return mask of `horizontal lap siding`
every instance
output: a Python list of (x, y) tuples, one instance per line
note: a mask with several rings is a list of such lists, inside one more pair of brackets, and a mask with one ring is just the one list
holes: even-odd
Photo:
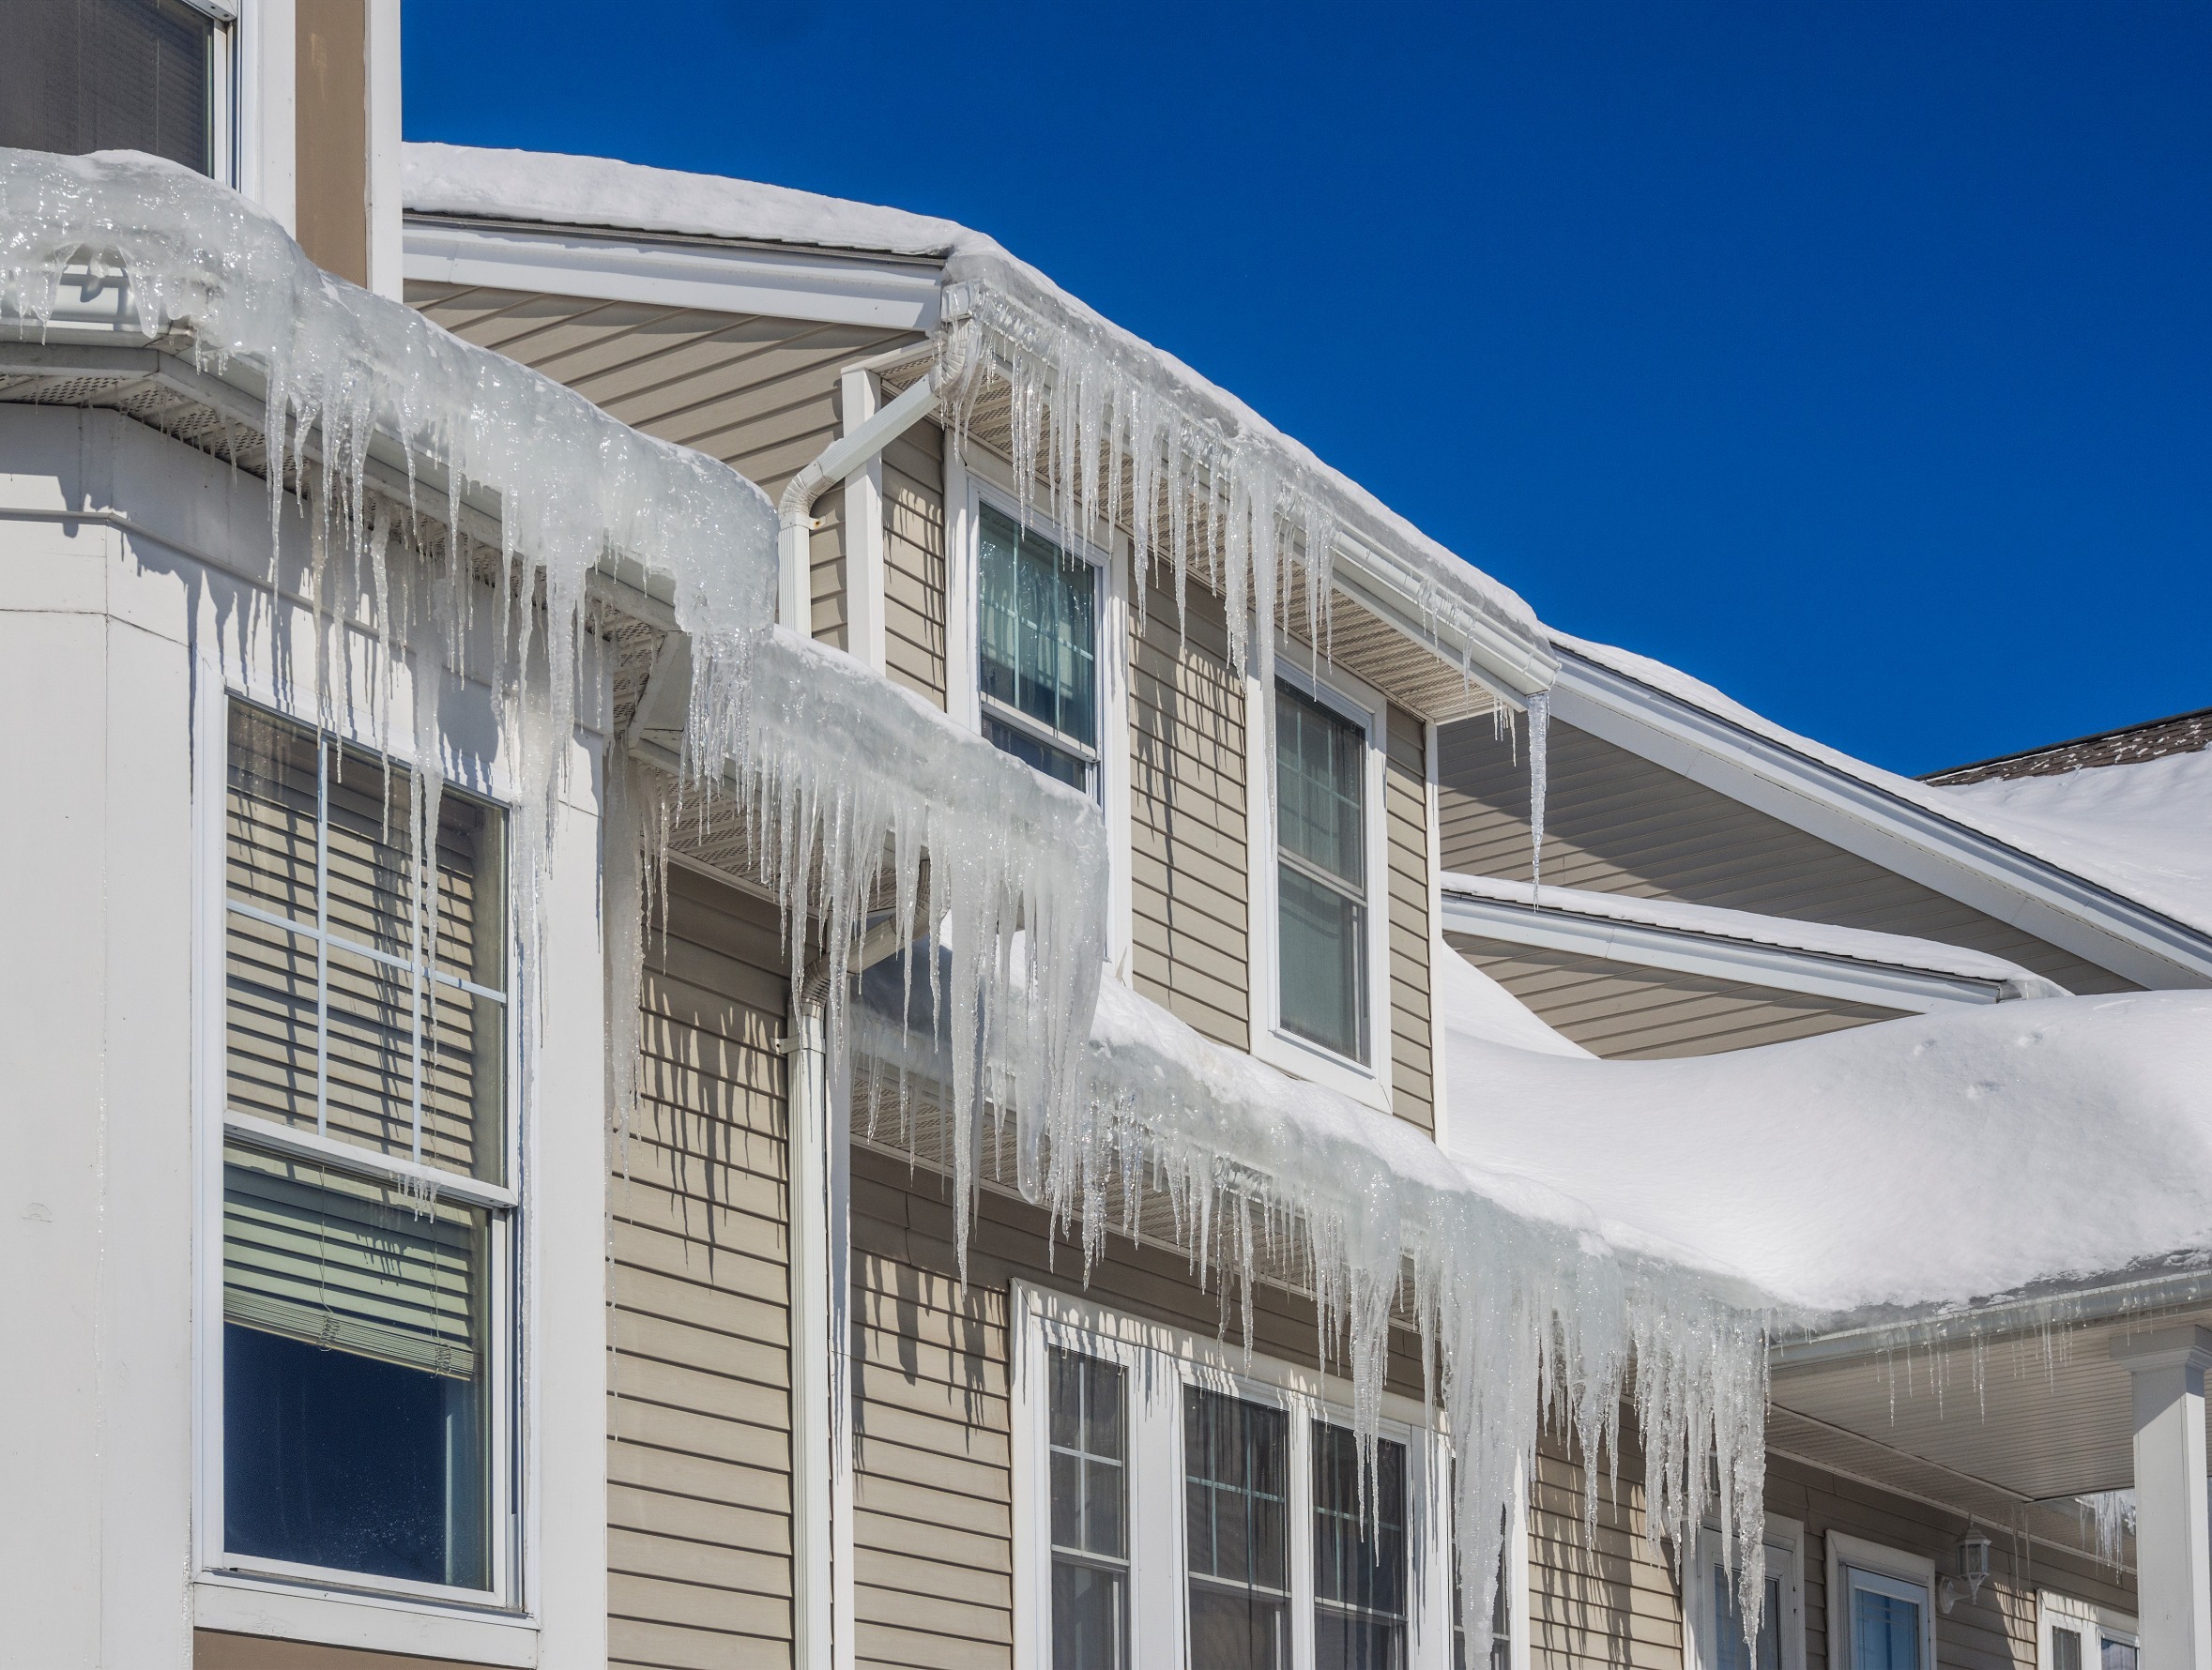
[(892, 444), (884, 453), (883, 507), (885, 528), (885, 652), (888, 676), (942, 708), (947, 705), (946, 524), (943, 494), (942, 431), (934, 423), (919, 423)]
[[(1219, 1292), (1200, 1292), (1181, 1253), (1113, 1238), (1084, 1287), (1080, 1249), (1059, 1242), (1056, 1275), (1042, 1212), (991, 1191), (980, 1195), (969, 1250), (968, 1286), (958, 1283), (950, 1182), (892, 1156), (856, 1147), (852, 1159), (853, 1308), (850, 1373), (854, 1406), (857, 1653), (862, 1665), (1003, 1669), (1013, 1656), (1012, 1471), (1008, 1335), (1011, 1283), (1018, 1278), (1209, 1337), (1225, 1328)], [(1285, 1290), (1261, 1286), (1254, 1292), (1255, 1349), (1290, 1363), (1312, 1363), (1317, 1334), (1311, 1307)], [(1422, 1378), (1415, 1338), (1395, 1329), (1389, 1376), (1393, 1390), (1419, 1397)], [(1225, 1330), (1232, 1344), (1241, 1340), (1233, 1299)]]
[[(1767, 1511), (1799, 1520), (1808, 1531), (1803, 1556), (1808, 1670), (1828, 1670), (1826, 1535), (1833, 1530), (1934, 1560), (1939, 1575), (1952, 1569), (1958, 1541), (1969, 1528), (1965, 1518), (1778, 1456), (1770, 1461), (1766, 1495)], [(1996, 1537), (1991, 1553), (1992, 1577), (1971, 1601), (1961, 1588), (1950, 1612), (1935, 1616), (1936, 1663), (1945, 1670), (2016, 1670), (2037, 1663), (2036, 1589), (2044, 1586), (2131, 1615), (2137, 1608), (2132, 1583), (2077, 1556), (2037, 1543), (2024, 1554), (2001, 1529), (1984, 1526)]]
[(648, 934), (641, 1113), (614, 1153), (609, 1204), (612, 1267), (608, 1424), (610, 1659), (617, 1663), (690, 1667), (786, 1662), (791, 1634), (788, 1318), (786, 1248), (784, 1063), (773, 1048), (783, 1025), (785, 992), (774, 908), (680, 870), (671, 871), (668, 933)]
[(1388, 710), (1385, 782), (1392, 1053), (1392, 1111), (1425, 1131), (1434, 1131), (1434, 1109), (1431, 1040), (1426, 734), (1422, 721), (1394, 706)]
[[(2122, 979), (2011, 926), (1581, 731), (1555, 721), (1550, 729), (1543, 879), (1562, 887), (1669, 899), (1932, 939), (2001, 955), (2082, 993), (2126, 989)], [(1485, 718), (1446, 726), (1440, 736), (1440, 822), (1444, 870), (1517, 880), (1530, 875), (1530, 798), (1526, 753), (1493, 736)]]
[(1539, 1450), (1530, 1499), (1530, 1636), (1533, 1670), (1579, 1670), (1585, 1666), (1620, 1666), (1639, 1670), (1679, 1670), (1684, 1661), (1682, 1610), (1673, 1577), (1663, 1556), (1655, 1556), (1644, 1541), (1642, 1464), (1630, 1440), (1614, 1479), (1609, 1456), (1594, 1481), (1597, 1499), (1594, 1541), (1585, 1519), (1585, 1470), (1580, 1463), (1548, 1446)]
[[(730, 464), (775, 498), (786, 482), (840, 433), (837, 394), (841, 367), (916, 339), (908, 331), (419, 282), (407, 286), (408, 302), (464, 339), (507, 355), (571, 387), (619, 419), (650, 434), (695, 448)], [(814, 513), (825, 523), (811, 538), (812, 629), (816, 636), (844, 647), (847, 617), (842, 493), (831, 490), (816, 501)]]
[(1244, 696), (1226, 659), (1226, 628), (1218, 600), (1196, 587), (1188, 599), (1187, 636), (1181, 642), (1172, 595), (1154, 586), (1145, 622), (1132, 621), (1130, 798), (1134, 927), (1132, 971), (1135, 988), (1217, 1042), (1241, 1050), (1249, 1047)]

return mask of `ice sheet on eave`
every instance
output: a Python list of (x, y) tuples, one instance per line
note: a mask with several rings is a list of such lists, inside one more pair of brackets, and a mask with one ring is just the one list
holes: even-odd
[[(2009, 995), (2042, 997), (2065, 994), (2063, 988), (2023, 967), (1991, 954), (1921, 938), (1767, 916), (1722, 907), (1545, 885), (1535, 909), (1799, 951), (1870, 964), (1944, 974), (2006, 985)], [(1497, 903), (1531, 905), (1531, 884), (1480, 875), (1445, 873), (1439, 878), (1442, 890), (1461, 892)]]
[[(1961, 787), (1940, 787), (1891, 773), (1780, 726), (1728, 697), (1709, 684), (1646, 656), (1553, 631), (1554, 644), (1953, 823), (1988, 836), (2149, 908), (2202, 934), (2212, 934), (2212, 836), (2190, 840), (2191, 831), (2212, 828), (2212, 765), (2179, 767), (2173, 760), (2206, 760), (2205, 754), (2174, 756), (2133, 766), (2093, 767), (2064, 779), (1996, 780)], [(2025, 788), (2024, 783), (2080, 780), (2067, 791)], [(2111, 774), (2167, 766), (2146, 777), (2120, 778)]]
[(1373, 494), (1183, 362), (1104, 317), (987, 235), (952, 221), (763, 183), (659, 169), (599, 158), (415, 142), (403, 146), (403, 196), (410, 211), (757, 241), (943, 259), (949, 279), (977, 278), (1064, 318), (1173, 385), (1228, 434), (1247, 438), (1278, 457), (1285, 468), (1324, 483), (1366, 530), (1427, 567), (1429, 580), (1463, 593), (1486, 614), (1529, 641), (1544, 643), (1545, 630), (1520, 596), (1426, 535)]
[(1469, 988), (1467, 965), (1455, 957), (1440, 967), (1437, 1013), (1451, 1110), (1443, 1144), (1452, 1157), (1489, 1177), (1520, 1177), (1580, 1204), (1609, 1243), (1687, 1249), (1676, 1255), (1737, 1276), (1788, 1307), (1833, 1317), (1872, 1307), (1951, 1305), (2068, 1277), (2099, 1275), (2181, 1250), (2212, 1246), (2212, 993), (2159, 993), (2009, 1003), (1884, 1022), (1830, 1035), (1715, 1055), (1652, 1062), (1609, 1061), (1517, 1046), (1498, 1022), (1491, 994)]

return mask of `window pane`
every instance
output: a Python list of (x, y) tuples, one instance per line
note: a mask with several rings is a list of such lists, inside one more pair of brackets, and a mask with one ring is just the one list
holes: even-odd
[(1054, 1348), (1049, 1355), (1048, 1377), (1053, 1601), (1054, 1670), (1106, 1670), (1123, 1665), (1126, 1597), (1126, 1457), (1123, 1448), (1124, 1372), (1121, 1367), (1079, 1353)]
[(1718, 1670), (1780, 1670), (1780, 1641), (1778, 1622), (1781, 1603), (1780, 1578), (1772, 1575), (1765, 1580), (1763, 1607), (1755, 1654), (1747, 1653), (1743, 1611), (1737, 1602), (1734, 1580), (1722, 1565), (1716, 1563), (1709, 1571), (1713, 1586), (1716, 1633), (1715, 1653)]
[(406, 1196), (395, 1186), (235, 1146), (224, 1152), (224, 1516), (229, 1553), (481, 1589), (489, 1586), (489, 1216), (478, 1208)]
[(1397, 1670), (1403, 1664), (1407, 1583), (1405, 1513), (1406, 1450), (1400, 1443), (1378, 1439), (1363, 1494), (1358, 1444), (1352, 1430), (1317, 1422), (1313, 1430), (1314, 1566), (1316, 1663), (1320, 1670)]
[(986, 505), (980, 515), (979, 672), (983, 692), (1090, 748), (1096, 745), (1095, 688), (1096, 667), (1095, 613), (1096, 581), (1092, 568)]
[(1365, 907), (1286, 864), (1278, 868), (1280, 1024), (1285, 1029), (1354, 1060), (1366, 1061)]
[(2078, 1630), (2054, 1627), (2052, 1631), (2053, 1670), (2082, 1670), (2082, 1636)]
[(1295, 690), (1277, 687), (1277, 782), (1279, 847), (1341, 880), (1356, 893), (1365, 893), (1364, 817), (1365, 730)]
[(1087, 762), (1070, 752), (1050, 746), (986, 714), (984, 721), (985, 735), (995, 747), (1025, 762), (1049, 777), (1088, 793), (1090, 783), (1090, 767)]
[(2101, 1670), (2138, 1670), (2138, 1649), (2135, 1644), (2107, 1637), (2101, 1641)]
[(1190, 1615), (1194, 1670), (1277, 1670), (1288, 1662), (1289, 1559), (1287, 1512), (1288, 1419), (1282, 1411), (1194, 1387), (1184, 1388), (1186, 1543), (1191, 1572)]
[(0, 55), (0, 145), (70, 153), (107, 149), (139, 149), (170, 159), (204, 174), (211, 172), (211, 127), (214, 23), (203, 14), (174, 0), (3, 0), (0, 14), (8, 50)]
[(1919, 1661), (1920, 1642), (1920, 1607), (1915, 1602), (1865, 1588), (1853, 1589), (1854, 1670), (1922, 1670)]
[(439, 797), (435, 873), (419, 903), (412, 854), (413, 779), (407, 770), (236, 703), (230, 716), (226, 841), (230, 1107), (401, 1157), (496, 1182), (503, 1177), (506, 1023), (505, 822), (497, 809), (450, 791)]

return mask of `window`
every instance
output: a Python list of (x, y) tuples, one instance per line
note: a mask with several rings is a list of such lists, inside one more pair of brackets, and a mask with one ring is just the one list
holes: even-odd
[(1030, 529), (1026, 530), (990, 504), (979, 509), (978, 674), (983, 726), (991, 742), (1046, 774), (1086, 792), (1094, 792), (1098, 764), (1097, 570)]
[(1283, 1410), (1195, 1386), (1184, 1388), (1185, 1550), (1189, 1570), (1189, 1635), (1191, 1670), (1286, 1670), (1289, 1657), (1289, 1561), (1288, 1420)]
[[(1876, 1545), (1837, 1531), (1827, 1534), (1830, 1603), (1831, 1662), (1839, 1670), (1932, 1670), (1934, 1571), (1931, 1559)], [(1743, 1650), (1740, 1623), (1737, 1635), (1738, 1650)]]
[(0, 59), (0, 145), (69, 153), (125, 148), (151, 152), (205, 174), (214, 173), (217, 24), (207, 13), (180, 0), (8, 0), (0, 6), (9, 49)]
[(406, 769), (236, 702), (229, 714), (224, 850), (225, 1139), (222, 1156), (221, 1553), (233, 1566), (312, 1569), (476, 1592), (498, 1587), (508, 1514), (501, 1486), (509, 1315), (503, 1279), (513, 1228), (509, 1158), (504, 822), (497, 809), (450, 790), (438, 797), (432, 863), (416, 874), (409, 836), (421, 785)]
[(2137, 1618), (2056, 1591), (2043, 1590), (2037, 1596), (2040, 1644), (2039, 1670), (2138, 1670)]
[(1771, 1513), (1766, 1520), (1765, 1577), (1757, 1640), (1747, 1643), (1736, 1579), (1716, 1524), (1707, 1524), (1697, 1538), (1696, 1564), (1688, 1575), (1687, 1609), (1698, 1670), (1803, 1670), (1805, 1661), (1800, 1555), (1804, 1530), (1798, 1522)]
[(1350, 1428), (1316, 1421), (1313, 1433), (1313, 1490), (1316, 1670), (1405, 1670), (1407, 1642), (1406, 1450), (1404, 1445), (1384, 1438), (1375, 1444), (1370, 1474), (1363, 1480), (1356, 1435)]
[(1422, 1404), (1388, 1393), (1368, 1466), (1363, 1470), (1349, 1407), (1350, 1389), (1338, 1381), (1195, 1334), (1015, 1282), (1013, 1294), (1014, 1592), (1018, 1661), (1070, 1670), (1452, 1670), (1451, 1577), (1437, 1466), (1442, 1441)]
[(1049, 1404), (1053, 1670), (1126, 1670), (1128, 1584), (1127, 1498), (1123, 1372), (1119, 1366), (1057, 1348), (1051, 1354)]
[(1286, 1031), (1363, 1065), (1369, 1061), (1367, 931), (1366, 736), (1365, 727), (1286, 683), (1276, 691), (1277, 902), (1280, 1025)]

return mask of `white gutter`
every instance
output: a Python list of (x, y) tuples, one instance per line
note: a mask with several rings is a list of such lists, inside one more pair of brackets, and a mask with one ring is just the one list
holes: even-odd
[[(814, 500), (829, 488), (862, 469), (894, 439), (936, 410), (941, 370), (934, 363), (927, 374), (870, 418), (831, 445), (786, 484), (779, 503), (779, 542), (780, 570), (779, 622), (802, 634), (810, 633), (810, 535), (823, 524), (811, 514)], [(900, 357), (910, 357), (913, 350), (899, 350)]]

